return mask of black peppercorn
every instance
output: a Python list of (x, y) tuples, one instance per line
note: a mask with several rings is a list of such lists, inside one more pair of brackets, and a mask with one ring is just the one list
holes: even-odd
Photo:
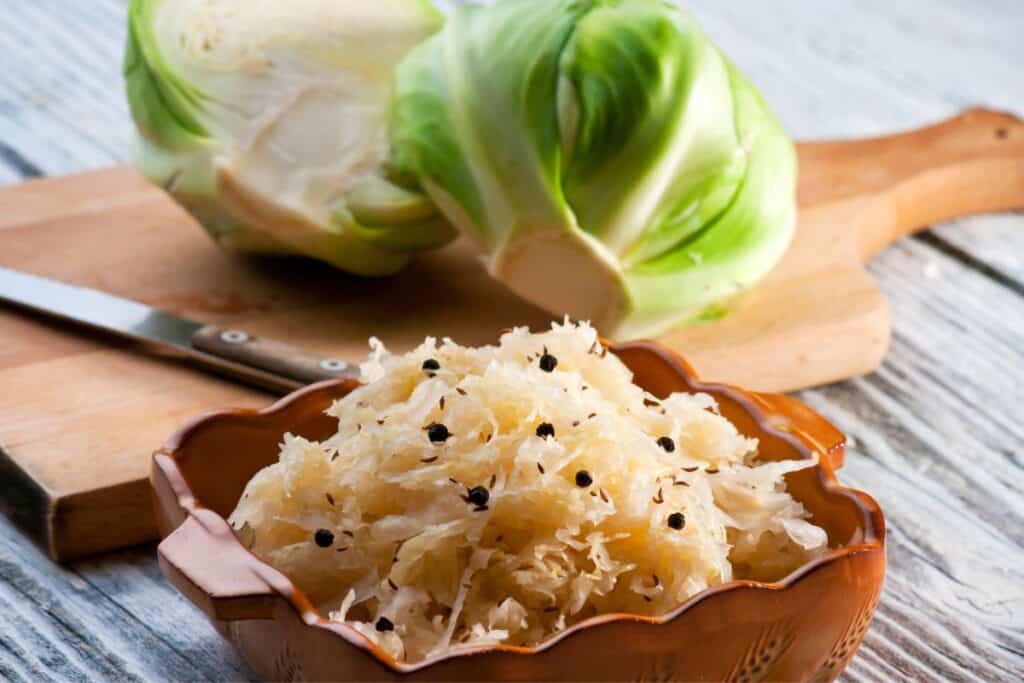
[(441, 443), (445, 441), (450, 437), (450, 433), (445, 425), (437, 423), (432, 423), (427, 428), (427, 433), (429, 440), (433, 443)]
[(322, 548), (329, 548), (334, 542), (335, 538), (333, 532), (327, 529), (321, 528), (314, 533), (314, 540), (317, 545)]
[(384, 617), (379, 617), (375, 624), (375, 627), (378, 632), (388, 632), (394, 630), (394, 624), (388, 618)]
[(675, 530), (681, 530), (685, 525), (685, 516), (680, 512), (672, 512), (667, 519), (667, 523), (669, 527)]
[(543, 371), (551, 373), (557, 366), (558, 362), (556, 357), (546, 352), (540, 357), (539, 366)]
[(487, 504), (489, 500), (489, 492), (487, 488), (483, 486), (477, 486), (472, 488), (468, 489), (466, 498), (467, 502), (476, 506), (483, 506)]
[(666, 452), (671, 453), (675, 451), (675, 444), (672, 438), (667, 436), (662, 436), (657, 440), (657, 444)]
[(435, 359), (431, 358), (424, 361), (422, 365), (422, 368), (424, 371), (433, 372), (440, 370), (440, 363)]
[(551, 423), (543, 422), (536, 427), (536, 435), (542, 438), (551, 437), (555, 437), (555, 431), (554, 427)]
[(590, 486), (593, 482), (592, 476), (585, 470), (581, 470), (576, 473), (575, 478), (575, 482), (577, 486), (585, 488)]

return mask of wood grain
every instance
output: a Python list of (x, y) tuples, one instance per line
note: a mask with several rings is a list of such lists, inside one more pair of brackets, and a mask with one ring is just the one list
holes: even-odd
[(110, 556), (65, 570), (53, 566), (0, 516), (0, 606), (5, 616), (0, 622), (0, 679), (14, 683), (45, 681), (159, 681), (238, 680), (249, 676), (244, 665), (194, 608), (163, 580), (149, 549)]
[[(855, 438), (841, 479), (872, 492), (884, 507), (890, 527), (889, 574), (879, 614), (843, 679), (851, 681), (948, 680), (1020, 680), (1024, 675), (1024, 616), (1021, 488), (1024, 453), (1020, 432), (1024, 303), (1024, 219), (1018, 214), (959, 220), (886, 250), (869, 268), (890, 301), (894, 323), (892, 346), (882, 369), (870, 377), (800, 394)], [(781, 0), (770, 3), (720, 0), (692, 3), (707, 31), (759, 85), (792, 131), (801, 137), (831, 138), (870, 135), (918, 126), (977, 104), (1024, 113), (1024, 91), (1016, 87), (1024, 57), (1022, 8), (1012, 0), (821, 1)], [(161, 581), (149, 547), (62, 569), (51, 564), (0, 517), (0, 610), (0, 678), (7, 680), (238, 680), (249, 675), (198, 614)], [(116, 66), (123, 35), (121, 0), (14, 2), (0, 8), (0, 182), (106, 166), (124, 159), (129, 134)], [(65, 353), (53, 347), (38, 353)]]
[[(324, 380), (346, 377), (359, 378), (359, 365), (308, 353), (303, 349), (292, 346), (275, 339), (268, 339), (254, 336), (243, 330), (229, 330), (212, 325), (206, 325), (197, 331), (191, 338), (192, 345), (199, 350), (214, 354), (217, 358), (239, 363), (245, 367), (264, 370), (297, 383), (299, 387)], [(291, 391), (298, 387), (288, 387), (286, 391)]]
[[(875, 269), (884, 285), (904, 293), (893, 303), (897, 314), (910, 315), (917, 324), (897, 330), (890, 359), (882, 369), (870, 377), (802, 394), (804, 399), (836, 422), (853, 440), (843, 480), (869, 489), (888, 515), (890, 570), (878, 617), (867, 640), (879, 653), (878, 665), (896, 666), (903, 676), (916, 679), (974, 678), (978, 680), (1009, 680), (1024, 667), (1021, 616), (1024, 605), (1024, 579), (1019, 560), (1024, 524), (1020, 411), (1016, 409), (1024, 396), (1017, 376), (1003, 369), (1024, 365), (1018, 329), (1007, 328), (1003, 317), (1013, 309), (991, 309), (991, 301), (1001, 301), (999, 285), (943, 256), (935, 257), (927, 246), (907, 242), (881, 257)], [(953, 278), (939, 296), (910, 286), (933, 258)], [(876, 680), (890, 677), (876, 672), (865, 677)], [(960, 312), (972, 311), (969, 327)], [(853, 671), (867, 659), (854, 660)]]

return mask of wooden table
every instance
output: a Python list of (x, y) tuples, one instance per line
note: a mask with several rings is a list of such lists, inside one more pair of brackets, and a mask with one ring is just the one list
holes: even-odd
[[(844, 676), (850, 680), (1021, 680), (1024, 666), (1024, 216), (1002, 215), (960, 221), (902, 241), (873, 262), (872, 269), (892, 302), (894, 342), (884, 368), (871, 376), (802, 393), (802, 397), (852, 437), (843, 482), (870, 491), (885, 509), (889, 526), (889, 575), (877, 615), (864, 644)], [(871, 135), (924, 124), (976, 104), (1024, 113), (1024, 6), (1014, 0), (858, 0), (701, 1), (692, 3), (707, 31), (761, 87), (795, 136), (803, 138)], [(253, 676), (190, 605), (163, 581), (150, 546), (60, 568), (49, 562), (4, 517), (0, 519), (0, 680), (238, 680)], [(0, 9), (0, 183), (114, 164), (125, 159), (131, 136), (119, 75), (125, 0), (7, 0)]]

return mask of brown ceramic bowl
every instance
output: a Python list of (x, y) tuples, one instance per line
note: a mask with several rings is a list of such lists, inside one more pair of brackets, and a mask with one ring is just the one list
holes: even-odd
[(323, 414), (330, 403), (358, 386), (353, 382), (328, 382), (304, 388), (263, 411), (229, 411), (201, 417), (177, 433), (154, 457), (152, 474), (160, 528), (165, 538), (157, 552), (165, 575), (235, 644), (256, 673), (273, 680), (732, 680), (832, 680), (841, 672), (863, 638), (875, 608), (885, 571), (884, 520), (878, 505), (865, 493), (840, 487), (834, 475), (844, 456), (844, 436), (809, 408), (786, 396), (749, 393), (732, 387), (700, 384), (682, 359), (651, 343), (630, 343), (611, 348), (635, 373), (635, 382), (659, 397), (675, 391), (706, 391), (718, 400), (722, 413), (745, 434), (759, 438), (763, 459), (809, 458), (818, 453), (820, 466), (788, 475), (788, 487), (812, 514), (812, 521), (826, 529), (835, 550), (775, 583), (735, 581), (704, 591), (662, 618), (609, 613), (583, 622), (535, 647), (481, 646), (410, 665), (396, 661), (345, 624), (326, 620), (285, 576), (246, 551), (226, 522), (251, 475), (278, 458), (278, 445), (285, 431), (320, 440), (333, 432), (336, 421)]

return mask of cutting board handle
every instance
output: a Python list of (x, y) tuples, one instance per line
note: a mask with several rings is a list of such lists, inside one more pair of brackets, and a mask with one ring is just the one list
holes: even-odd
[(808, 143), (799, 146), (801, 164), (815, 169), (814, 177), (800, 178), (800, 204), (805, 207), (840, 201), (864, 201), (863, 214), (857, 221), (862, 258), (866, 260), (902, 236), (921, 230), (932, 224), (973, 214), (1024, 209), (1024, 120), (1010, 114), (983, 109), (973, 109), (938, 124), (900, 134), (860, 140)]

